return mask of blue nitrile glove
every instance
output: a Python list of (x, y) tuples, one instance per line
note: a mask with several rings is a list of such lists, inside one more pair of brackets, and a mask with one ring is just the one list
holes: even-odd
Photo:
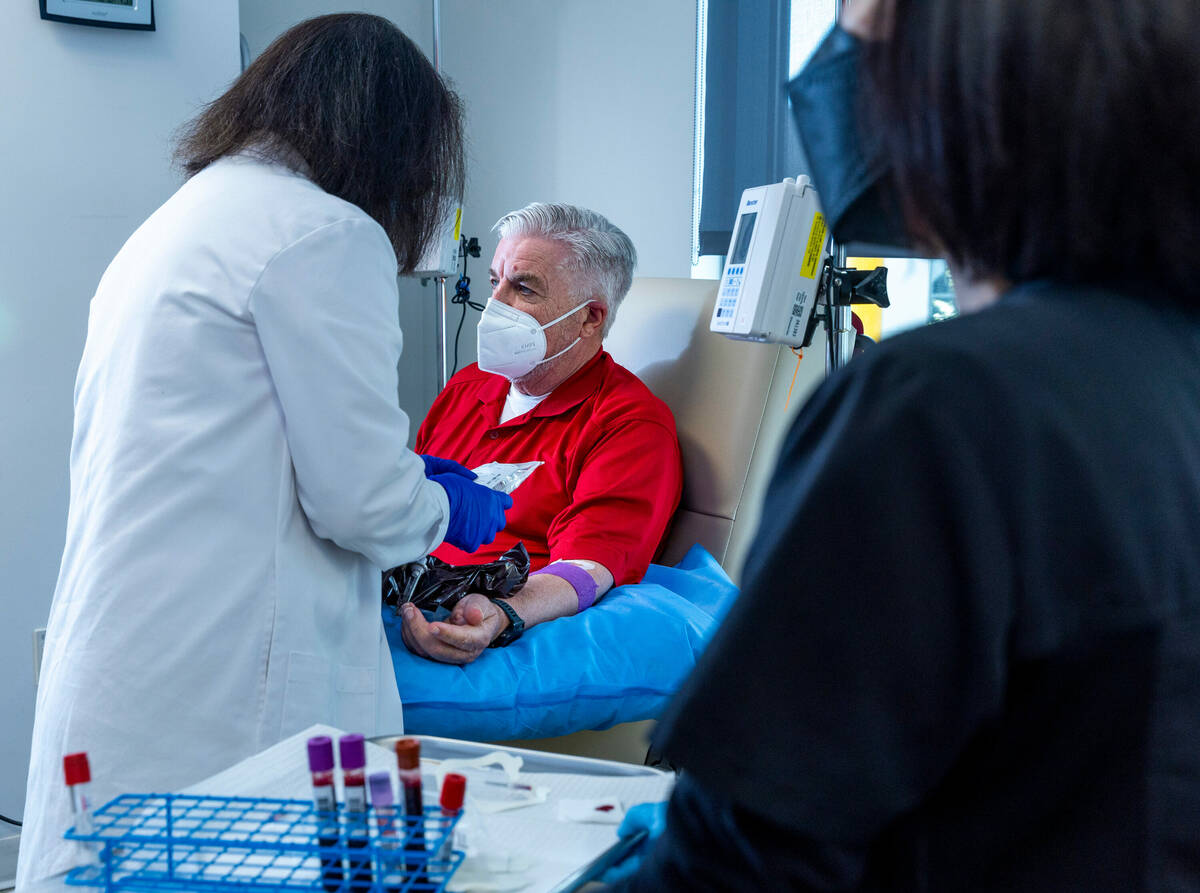
[(512, 505), (512, 499), (509, 495), (478, 484), (455, 472), (433, 475), (430, 480), (442, 486), (446, 492), (449, 502), (450, 514), (445, 542), (467, 552), (473, 552), (482, 545), (491, 542), (506, 523), (505, 513)]
[(438, 474), (451, 473), (460, 475), (470, 480), (474, 480), (478, 477), (474, 472), (457, 462), (453, 460), (426, 454), (419, 454), (425, 466), (425, 477), (431, 479)]
[(630, 876), (638, 869), (644, 855), (652, 843), (663, 831), (666, 825), (667, 801), (636, 804), (628, 810), (618, 829), (618, 837), (623, 838), (632, 836), (640, 831), (646, 831), (647, 835), (641, 846), (635, 850), (619, 863), (606, 870), (602, 878), (603, 883), (611, 884)]

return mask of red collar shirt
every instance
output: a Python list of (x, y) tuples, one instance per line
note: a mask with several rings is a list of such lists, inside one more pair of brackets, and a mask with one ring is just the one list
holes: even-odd
[(507, 515), (507, 524), (493, 542), (470, 554), (444, 543), (433, 554), (454, 565), (490, 562), (521, 540), (529, 551), (534, 570), (558, 559), (585, 559), (600, 563), (613, 574), (616, 586), (639, 581), (656, 553), (681, 495), (682, 467), (674, 419), (668, 407), (635, 376), (602, 351), (531, 410), (502, 424), (500, 420), (510, 385), (505, 378), (479, 370), (474, 363), (453, 377), (436, 399), (417, 434), (416, 451), (452, 459), (472, 469), (490, 462), (506, 463), (543, 462), (512, 493), (514, 503)]

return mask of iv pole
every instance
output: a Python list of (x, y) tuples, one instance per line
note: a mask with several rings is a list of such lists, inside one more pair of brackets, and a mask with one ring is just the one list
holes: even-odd
[[(827, 333), (827, 344), (826, 367), (827, 374), (846, 365), (853, 355), (856, 333), (852, 323), (852, 312), (849, 304), (841, 305), (830, 303)], [(839, 269), (846, 269), (846, 249), (844, 244), (834, 242), (834, 264)], [(847, 0), (837, 0), (836, 18), (840, 21)]]

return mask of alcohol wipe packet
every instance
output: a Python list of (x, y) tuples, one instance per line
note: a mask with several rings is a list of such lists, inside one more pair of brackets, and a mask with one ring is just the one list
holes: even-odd
[(540, 466), (545, 463), (540, 460), (517, 463), (508, 463), (488, 462), (471, 470), (477, 475), (476, 483), (504, 493), (510, 494)]

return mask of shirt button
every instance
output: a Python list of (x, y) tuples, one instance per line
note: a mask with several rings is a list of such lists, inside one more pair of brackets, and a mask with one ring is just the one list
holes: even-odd
[(495, 431), (491, 431), (489, 435), (490, 439), (494, 440), (499, 438), (499, 432)]

